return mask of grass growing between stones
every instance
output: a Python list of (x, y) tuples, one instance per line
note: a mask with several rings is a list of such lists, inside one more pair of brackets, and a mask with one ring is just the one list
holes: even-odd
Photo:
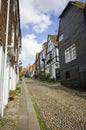
[(6, 129), (7, 130), (7, 128), (10, 128), (10, 130), (14, 130), (15, 126), (15, 122), (14, 121), (9, 119), (6, 119), (2, 118), (4, 119), (0, 119), (0, 130), (5, 130)]
[(45, 122), (44, 122), (40, 112), (39, 111), (36, 103), (34, 102), (33, 104), (37, 117), (39, 123), (40, 129), (41, 130), (48, 130), (46, 125)]

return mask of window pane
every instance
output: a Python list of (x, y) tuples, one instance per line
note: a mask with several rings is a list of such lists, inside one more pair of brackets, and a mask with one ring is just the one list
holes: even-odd
[(72, 60), (76, 59), (76, 47), (74, 45), (72, 48)]
[(74, 43), (73, 45), (66, 49), (65, 52), (65, 62), (67, 63), (75, 59), (76, 59), (76, 48)]

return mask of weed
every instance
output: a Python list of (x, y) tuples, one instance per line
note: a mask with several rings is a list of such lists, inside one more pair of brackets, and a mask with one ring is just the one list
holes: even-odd
[(40, 128), (40, 130), (48, 130), (46, 125), (44, 121), (42, 115), (41, 117), (41, 113), (40, 113), (36, 104), (37, 103), (33, 103), (34, 108), (36, 113), (39, 124)]

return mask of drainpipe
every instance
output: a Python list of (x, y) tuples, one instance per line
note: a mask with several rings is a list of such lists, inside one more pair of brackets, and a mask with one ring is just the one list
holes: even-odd
[(1, 111), (1, 117), (3, 117), (4, 113), (4, 96), (5, 96), (4, 92), (6, 85), (5, 87), (6, 79), (6, 73), (7, 59), (7, 53), (8, 39), (8, 35), (9, 23), (9, 19), (10, 5), (10, 0), (8, 0), (7, 11), (7, 15), (6, 28), (6, 35), (5, 48), (5, 55), (4, 68), (4, 77), (3, 81), (4, 79), (3, 83), (2, 94), (2, 104), (1, 108), (2, 106)]

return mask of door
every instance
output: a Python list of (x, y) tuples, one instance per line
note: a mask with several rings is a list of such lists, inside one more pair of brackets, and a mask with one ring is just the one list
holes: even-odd
[(57, 67), (55, 70), (56, 75), (56, 79), (57, 81), (60, 77), (60, 71)]
[(86, 90), (86, 72), (80, 72), (80, 83), (81, 89), (82, 89)]

